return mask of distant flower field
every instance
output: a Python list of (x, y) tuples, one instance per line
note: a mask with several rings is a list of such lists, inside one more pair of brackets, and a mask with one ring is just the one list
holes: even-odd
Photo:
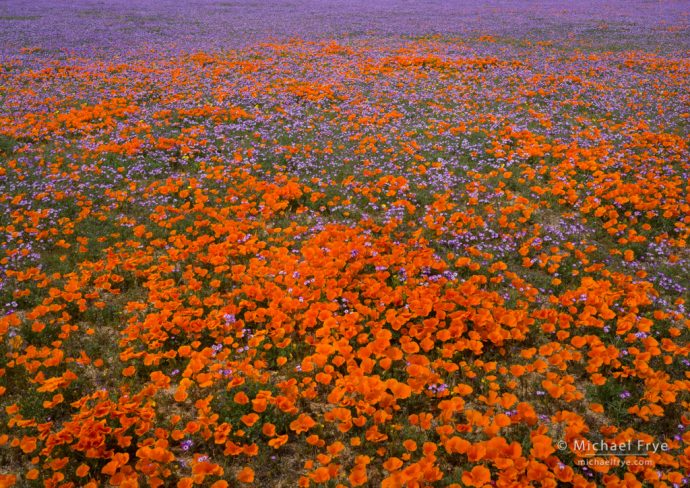
[(0, 487), (382, 486), (387, 487), (683, 487), (690, 480), (690, 129), (690, 21), (681, 1), (654, 8), (655, 2), (596, 2), (494, 3), (449, 7), (442, 2), (307, 2), (300, 7), (284, 2), (198, 2), (195, 8), (154, 1), (99, 3), (85, 1), (0, 4)]

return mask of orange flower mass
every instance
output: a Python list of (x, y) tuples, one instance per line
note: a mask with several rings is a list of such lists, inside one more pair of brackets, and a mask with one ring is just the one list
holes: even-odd
[[(547, 9), (539, 2), (515, 2), (512, 8), (462, 3), (463, 32), (456, 32), (459, 7), (451, 2), (431, 2), (381, 10), (364, 2), (356, 8), (374, 27), (353, 35), (347, 22), (354, 15), (337, 2), (314, 11), (326, 21), (338, 12), (339, 33), (312, 35), (301, 8), (277, 9), (274, 1), (251, 6), (198, 1), (193, 13), (172, 2), (149, 2), (134, 14), (127, 2), (114, 2), (107, 27), (97, 25), (99, 10), (57, 0), (51, 10), (9, 1), (2, 14), (3, 54), (0, 64), (0, 316), (1, 486), (207, 486), (222, 488), (237, 484), (412, 487), (441, 486), (683, 486), (690, 477), (688, 253), (690, 238), (687, 23), (676, 3), (614, 2), (590, 17), (585, 3)], [(633, 456), (603, 456), (597, 444), (666, 442), (666, 446)], [(238, 18), (253, 32), (238, 45), (228, 35)], [(299, 35), (275, 34), (284, 16), (300, 29)], [(270, 19), (271, 37), (252, 27), (253, 16)], [(168, 37), (182, 18), (186, 34), (170, 43)], [(94, 24), (99, 41), (84, 39), (94, 31), (73, 22)], [(548, 19), (548, 37), (533, 19)], [(399, 19), (400, 12), (415, 19), (415, 28)]]

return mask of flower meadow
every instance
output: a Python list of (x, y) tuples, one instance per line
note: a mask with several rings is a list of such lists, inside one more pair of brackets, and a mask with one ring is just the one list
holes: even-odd
[[(285, 2), (82, 2), (6, 2), (0, 13), (0, 487), (380, 486), (385, 487), (683, 487), (690, 478), (690, 199), (690, 19), (684, 2), (466, 2)], [(611, 456), (590, 448), (595, 443), (659, 445)]]

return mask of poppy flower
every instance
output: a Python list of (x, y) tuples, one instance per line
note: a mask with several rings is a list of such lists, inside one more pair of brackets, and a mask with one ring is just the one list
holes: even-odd
[(306, 432), (316, 425), (316, 423), (309, 415), (305, 414), (300, 414), (297, 419), (290, 423), (290, 429), (294, 431), (298, 434)]
[(468, 486), (481, 487), (487, 485), (491, 480), (491, 473), (485, 466), (477, 465), (468, 472), (467, 471), (463, 473), (462, 478), (463, 483)]

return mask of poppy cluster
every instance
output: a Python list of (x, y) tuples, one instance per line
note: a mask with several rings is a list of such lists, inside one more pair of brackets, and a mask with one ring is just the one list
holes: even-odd
[[(261, 42), (245, 49), (181, 53), (173, 58), (140, 51), (115, 60), (100, 56), (52, 58), (31, 49), (0, 66), (0, 281), (0, 486), (179, 486), (489, 486), (687, 486), (690, 469), (690, 318), (686, 305), (690, 284), (690, 154), (687, 135), (688, 58), (673, 54), (604, 50), (565, 52), (563, 46), (490, 37), (433, 37)], [(645, 463), (580, 463), (598, 454), (576, 446), (596, 442), (663, 442), (666, 449), (636, 453)]]

